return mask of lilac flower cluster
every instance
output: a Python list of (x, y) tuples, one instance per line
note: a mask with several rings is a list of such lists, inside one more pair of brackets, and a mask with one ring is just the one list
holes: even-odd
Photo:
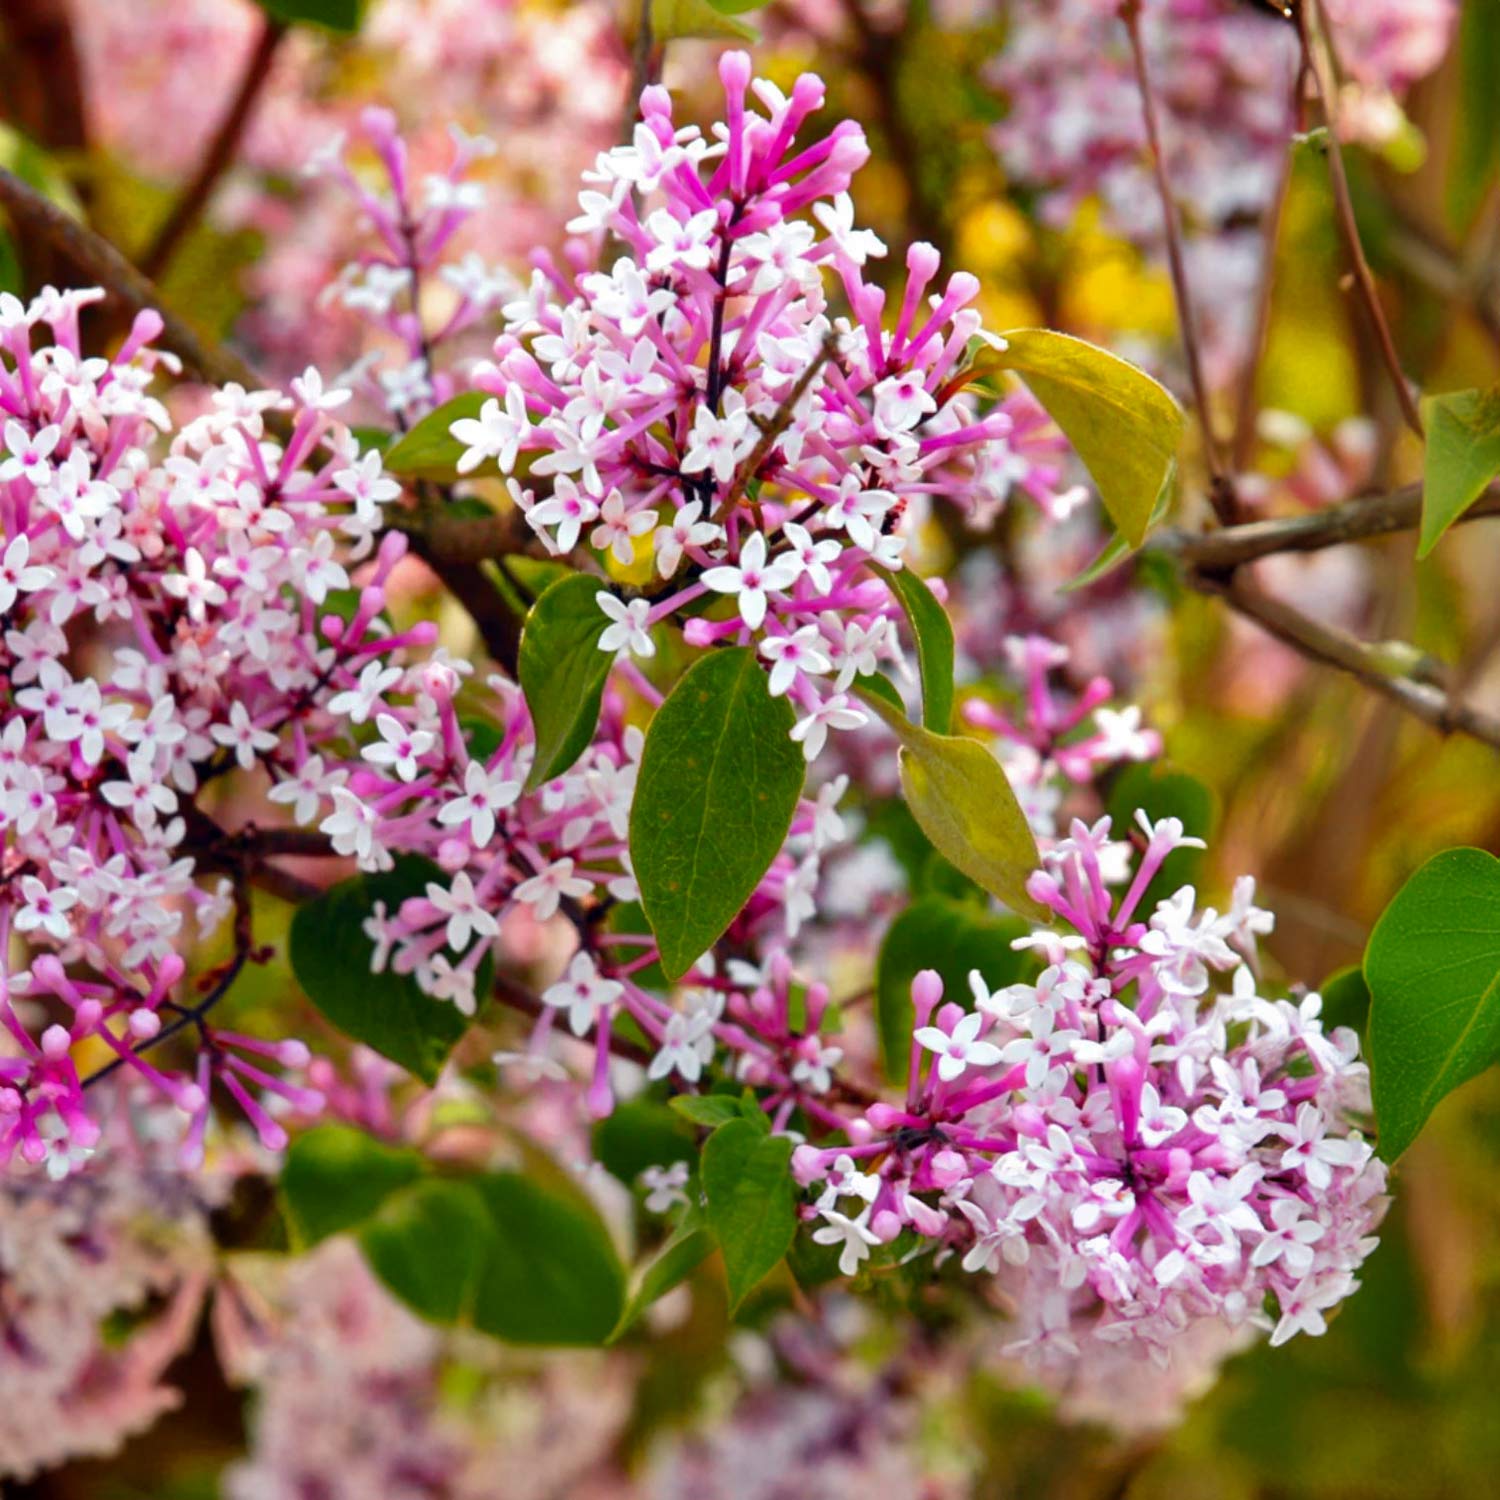
[[(493, 398), (451, 427), (465, 449), (461, 470), (497, 462), (528, 521), (552, 553), (571, 554), (584, 543), (618, 576), (653, 578), (656, 591), (623, 601), (600, 591), (611, 625), (600, 646), (642, 657), (652, 655), (651, 626), (717, 594), (734, 602), (685, 623), (689, 643), (753, 642), (771, 670), (771, 688), (798, 708), (795, 736), (813, 760), (829, 734), (868, 722), (850, 688), (899, 654), (894, 596), (874, 568), (902, 567), (910, 505), (937, 493), (984, 517), (1020, 486), (1044, 506), (1060, 505), (1055, 441), (1024, 397), (981, 414), (961, 375), (981, 330), (974, 277), (958, 272), (937, 288), (938, 254), (924, 243), (910, 247), (899, 311), (886, 329), (884, 290), (865, 279), (864, 266), (886, 246), (855, 224), (848, 185), (869, 154), (860, 128), (848, 120), (799, 151), (795, 138), (824, 97), (821, 81), (804, 75), (787, 95), (763, 79), (751, 83), (749, 58), (732, 52), (720, 60), (727, 120), (707, 139), (696, 126), (675, 126), (667, 92), (648, 88), (632, 143), (601, 154), (569, 230), (606, 240), (607, 270), (590, 270), (583, 248), (567, 267), (543, 257), (524, 298), (505, 307), (506, 327), (474, 383)], [(832, 272), (852, 315), (831, 311), (825, 282)]]
[(1102, 872), (1113, 860), (1109, 821), (1074, 825), (1030, 882), (1030, 895), (1055, 913), (1060, 927), (1025, 940), (1049, 961), (1037, 980), (992, 991), (973, 973), (973, 1009), (943, 1000), (942, 980), (927, 970), (912, 985), (916, 1018), (907, 1097), (903, 1105), (875, 1104), (848, 1125), (848, 1146), (800, 1146), (792, 1160), (800, 1182), (823, 1185), (810, 1215), (823, 1221), (813, 1237), (839, 1246), (846, 1274), (907, 1231), (961, 1255), (966, 1271), (995, 1275), (995, 1294), (1014, 1308), (1019, 1336), (1008, 1349), (1038, 1366), (1073, 1371), (1125, 1344), (1165, 1365), (1174, 1341), (1206, 1319), (1228, 1328), (1270, 1327), (1272, 1343), (1325, 1329), (1327, 1313), (1351, 1292), (1384, 1208), (1385, 1170), (1350, 1119), (1368, 1113), (1368, 1076), (1350, 1030), (1324, 1031), (1315, 993), (1295, 1001), (1262, 997), (1252, 968), (1256, 937), (1272, 927), (1248, 877), (1237, 884), (1229, 912), (1198, 908), (1190, 886), (1143, 914), (1140, 899), (1168, 854), (1192, 842), (1173, 819), (1141, 820), (1145, 849), (1123, 895), (1112, 891)]
[(46, 291), (29, 305), (0, 296), (0, 511), (5, 541), (0, 570), (0, 826), (0, 950), (20, 937), (35, 954), (27, 970), (0, 959), (0, 1161), (17, 1154), (60, 1175), (92, 1149), (99, 1132), (74, 1056), (84, 1042), (188, 1114), (187, 1154), (200, 1151), (212, 1083), (221, 1083), (255, 1121), (268, 1145), (285, 1137), (254, 1097), (264, 1090), (306, 1104), (312, 1095), (265, 1072), (266, 1061), (296, 1067), (307, 1060), (301, 1042), (264, 1043), (218, 1031), (191, 1077), (156, 1069), (145, 1055), (162, 1036), (204, 1019), (203, 1001), (183, 995), (184, 950), (240, 912), (230, 876), (246, 846), (199, 802), (205, 788), (229, 771), (266, 773), (273, 804), (345, 782), (346, 723), (328, 708), (402, 646), (435, 638), (425, 622), (400, 637), (381, 620), (386, 584), (406, 545), (396, 533), (375, 544), (383, 506), (400, 492), (332, 414), (348, 396), (309, 371), (286, 396), (226, 386), (178, 430), (149, 385), (176, 362), (150, 347), (161, 320), (145, 312), (111, 360), (81, 354), (78, 315), (100, 293)]

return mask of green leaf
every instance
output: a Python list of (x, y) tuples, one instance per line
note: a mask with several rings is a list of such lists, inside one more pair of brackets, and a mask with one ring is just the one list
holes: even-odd
[(508, 1342), (532, 1345), (595, 1345), (604, 1343), (618, 1322), (624, 1303), (624, 1272), (601, 1220), (578, 1194), (550, 1187), (519, 1173), (505, 1172), (458, 1179), (428, 1178), (396, 1194), (360, 1232), (360, 1243), (372, 1268), (387, 1286), (418, 1314), (438, 1324), (467, 1326)]
[(743, 907), (785, 841), (800, 795), (806, 769), (801, 751), (788, 737), (795, 715), (786, 698), (771, 698), (767, 680), (749, 647), (714, 650), (694, 664), (657, 711), (648, 729), (631, 815), (629, 844), (644, 910), (660, 945), (663, 971), (675, 981), (713, 944)]
[(357, 31), (361, 23), (365, 0), (254, 0), (264, 12), (275, 19), (291, 24), (312, 24), (341, 34), (351, 34)]
[[(1138, 550), (1117, 529), (1094, 558), (1083, 570), (1060, 587), (1059, 593), (1066, 594), (1081, 590), (1100, 580), (1135, 555)], [(1153, 507), (1147, 530), (1152, 530), (1167, 514), (1176, 484), (1177, 468), (1175, 458), (1169, 466), (1156, 502)]]
[(879, 696), (857, 685), (860, 697), (886, 722), (901, 742), (899, 761), (902, 792), (916, 821), (938, 852), (960, 871), (1022, 916), (1046, 921), (1050, 915), (1026, 894), (1025, 882), (1040, 863), (1035, 838), (1005, 773), (994, 756), (975, 740), (936, 734), (912, 724)]
[(597, 1345), (606, 1342), (624, 1310), (625, 1274), (603, 1222), (581, 1195), (552, 1191), (519, 1173), (498, 1173), (478, 1178), (474, 1184), (493, 1226), (493, 1239), (474, 1293), (473, 1324), (478, 1330), (512, 1343), (544, 1345)]
[(613, 653), (599, 649), (599, 641), (609, 623), (595, 596), (607, 590), (598, 579), (574, 573), (548, 586), (527, 614), (519, 648), (519, 679), (535, 727), (536, 757), (526, 785), (531, 790), (568, 770), (587, 746), (596, 728), (604, 687), (613, 662)]
[(1412, 876), (1380, 917), (1365, 954), (1364, 972), (1371, 996), (1369, 1035), (1373, 1095), (1381, 1155), (1394, 1162), (1415, 1138), (1437, 1103), (1457, 1086), (1500, 1060), (1500, 860), (1481, 850), (1461, 847), (1438, 854)]
[(788, 1137), (767, 1135), (748, 1119), (732, 1120), (719, 1127), (704, 1146), (701, 1175), (707, 1201), (707, 1219), (724, 1256), (731, 1312), (738, 1307), (747, 1294), (785, 1257), (796, 1231), (796, 1188), (788, 1167), (793, 1144)]
[(651, 33), (658, 43), (680, 38), (758, 41), (760, 35), (754, 28), (733, 18), (730, 10), (747, 10), (754, 7), (745, 4), (722, 5), (706, 0), (651, 0)]
[(1452, 113), (1455, 143), (1447, 187), (1447, 209), (1456, 229), (1463, 231), (1469, 228), (1500, 158), (1500, 90), (1495, 89), (1495, 80), (1500, 71), (1500, 0), (1464, 0), (1459, 35), (1452, 49), (1458, 66), (1458, 102)]
[(466, 450), (464, 445), (450, 432), (452, 423), (463, 418), (477, 418), (486, 402), (495, 398), (486, 392), (472, 390), (461, 393), (420, 419), (384, 456), (383, 465), (388, 472), (406, 477), (448, 482), (479, 474), (500, 472), (492, 460), (472, 471), (470, 476), (460, 475), (456, 466)]
[(387, 1144), (359, 1130), (344, 1125), (324, 1125), (297, 1137), (289, 1150), (279, 1184), (288, 1220), (298, 1243), (306, 1249), (329, 1236), (356, 1228), (372, 1217), (394, 1193), (416, 1181), (425, 1171), (425, 1160), (417, 1151)]
[(709, 1094), (705, 1095), (675, 1095), (669, 1102), (670, 1109), (692, 1123), (712, 1129), (729, 1121), (743, 1117), (738, 1096), (726, 1094)]
[(981, 374), (1004, 369), (1019, 376), (1070, 441), (1098, 488), (1104, 507), (1127, 542), (1136, 548), (1145, 540), (1153, 514), (1174, 463), (1183, 428), (1183, 413), (1166, 389), (1135, 366), (1083, 340), (1045, 329), (1021, 329), (1005, 333), (1006, 350), (985, 350), (975, 363)]
[[(392, 871), (354, 877), (297, 909), (290, 931), (289, 958), (298, 982), (321, 1014), (343, 1033), (367, 1045), (432, 1085), (447, 1057), (470, 1023), (453, 1005), (424, 995), (411, 975), (371, 972), (373, 945), (362, 926), (380, 901), (393, 916), (406, 898), (422, 895), (429, 880), (446, 886), (449, 880), (434, 863), (420, 856), (399, 856)], [(494, 964), (488, 953), (479, 966), (475, 990), (482, 1003), (490, 988)]]
[(1500, 386), (1486, 391), (1472, 390), (1427, 397), (1420, 403), (1426, 432), (1421, 525), (1417, 556), (1425, 559), (1448, 528), (1456, 522), (1500, 472)]
[(1347, 1027), (1356, 1032), (1361, 1040), (1361, 1049), (1365, 1050), (1370, 1004), (1370, 993), (1361, 966), (1349, 965), (1333, 973), (1318, 988), (1322, 1000), (1321, 1021), (1326, 1033), (1340, 1027)]
[[(1159, 763), (1140, 762), (1127, 767), (1111, 786), (1107, 806), (1115, 839), (1127, 839), (1136, 825), (1135, 812), (1142, 809), (1153, 822), (1169, 816), (1179, 818), (1188, 836), (1210, 841), (1216, 819), (1216, 805), (1212, 790), (1192, 775)], [(1184, 885), (1200, 883), (1205, 851), (1184, 847), (1169, 854), (1148, 886), (1137, 907), (1137, 915), (1143, 920), (1149, 917), (1158, 902), (1171, 896)]]
[(703, 1210), (695, 1205), (688, 1209), (672, 1234), (638, 1276), (617, 1326), (610, 1337), (613, 1343), (634, 1324), (645, 1310), (684, 1281), (712, 1251), (715, 1243), (713, 1235), (705, 1226)]
[(379, 1279), (418, 1315), (440, 1325), (451, 1326), (469, 1323), (477, 1284), (485, 1264), (493, 1231), (484, 1203), (467, 1181), (426, 1178), (390, 1198), (377, 1215), (360, 1230), (359, 1241), (365, 1259)]
[(592, 1133), (593, 1156), (614, 1176), (627, 1185), (633, 1184), (644, 1170), (652, 1166), (669, 1166), (680, 1161), (692, 1161), (696, 1155), (696, 1135), (680, 1115), (656, 1100), (642, 1097), (617, 1104), (612, 1113), (596, 1123)]
[(1014, 949), (1011, 942), (1029, 931), (1028, 924), (1014, 917), (996, 917), (971, 904), (934, 896), (914, 902), (898, 915), (888, 929), (876, 963), (876, 996), (882, 1063), (886, 1075), (892, 1082), (905, 1082), (915, 1016), (909, 986), (920, 969), (934, 968), (944, 980), (945, 1000), (970, 1005), (969, 972), (977, 969), (991, 990), (1021, 981), (1037, 969), (1032, 955)]
[(923, 725), (944, 735), (950, 731), (954, 693), (954, 636), (948, 616), (925, 582), (909, 569), (894, 571), (873, 564), (873, 569), (886, 583), (901, 605), (911, 628), (917, 649), (923, 701)]

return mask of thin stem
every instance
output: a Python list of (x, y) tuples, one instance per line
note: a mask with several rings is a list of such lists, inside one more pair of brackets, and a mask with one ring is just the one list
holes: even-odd
[(153, 279), (159, 279), (180, 245), (201, 214), (221, 176), (232, 163), (260, 93), (270, 75), (271, 65), (288, 26), (267, 14), (231, 102), (193, 176), (140, 260), (141, 271)]
[[(1295, 163), (1295, 143), (1289, 141), (1283, 157), (1273, 198), (1264, 216), (1262, 260), (1251, 337), (1241, 378), (1231, 450), (1231, 465), (1234, 473), (1241, 473), (1248, 465), (1254, 448), (1258, 407), (1258, 380), (1267, 344), (1276, 276), (1276, 255)], [(1303, 127), (1301, 103), (1305, 92), (1306, 65), (1304, 61), (1297, 68), (1292, 91), (1291, 114), (1294, 130), (1300, 133)]]
[(1308, 23), (1309, 10), (1321, 21), (1318, 0), (1302, 0), (1293, 13), (1304, 64), (1325, 123), (1330, 178), (1337, 220), (1351, 260), (1356, 288), (1373, 326), (1384, 363), (1392, 381), (1404, 420), (1418, 438), (1426, 437), (1417, 404), (1404, 373), (1360, 237), (1340, 141), (1336, 109), (1324, 79), (1321, 62)]
[[(1244, 564), (1273, 554), (1314, 551), (1413, 529), (1420, 523), (1423, 496), (1420, 484), (1412, 484), (1382, 496), (1348, 501), (1307, 514), (1243, 524), (1204, 534), (1167, 530), (1153, 537), (1149, 549), (1174, 555), (1206, 572), (1225, 574)], [(1460, 524), (1500, 514), (1500, 485), (1491, 485), (1454, 524)]]
[(623, 111), (620, 138), (622, 144), (630, 145), (638, 116), (640, 96), (654, 80), (653, 58), (655, 40), (652, 23), (653, 0), (639, 0), (637, 28), (632, 51), (632, 70)]
[(1229, 607), (1305, 657), (1339, 669), (1444, 734), (1461, 733), (1500, 751), (1500, 720), (1467, 705), (1441, 689), (1392, 668), (1386, 655), (1346, 632), (1314, 620), (1293, 607), (1264, 593), (1254, 582), (1238, 572), (1227, 578), (1191, 572), (1188, 580), (1200, 591), (1222, 597)]
[(264, 383), (252, 368), (231, 351), (207, 344), (163, 305), (160, 290), (109, 242), (73, 218), (16, 175), (0, 167), (0, 202), (26, 236), (35, 236), (58, 251), (90, 281), (102, 287), (131, 314), (147, 309), (157, 310), (163, 320), (163, 344), (179, 356), (189, 371), (210, 384), (238, 383), (250, 389), (261, 389)]
[(1181, 225), (1166, 166), (1154, 91), (1151, 83), (1140, 26), (1141, 0), (1121, 0), (1118, 12), (1128, 34), (1154, 176), (1162, 206), (1167, 257), (1172, 282), (1189, 382), (1205, 445), (1205, 456), (1211, 479), (1210, 500), (1221, 525), (1233, 524), (1237, 508), (1214, 430), (1206, 380), (1203, 370), (1196, 320), (1182, 247)]

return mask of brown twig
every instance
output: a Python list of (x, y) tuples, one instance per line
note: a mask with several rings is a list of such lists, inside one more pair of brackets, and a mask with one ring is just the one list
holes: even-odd
[[(1239, 388), (1231, 447), (1232, 472), (1238, 474), (1248, 466), (1255, 444), (1258, 407), (1258, 379), (1269, 332), (1276, 275), (1277, 250), (1296, 159), (1295, 141), (1287, 142), (1273, 197), (1266, 211), (1262, 227), (1262, 260), (1250, 341)], [(1301, 131), (1306, 68), (1303, 62), (1297, 69), (1293, 85), (1291, 107), (1294, 130)]]
[(259, 95), (268, 78), (277, 49), (288, 29), (285, 23), (267, 14), (229, 107), (213, 135), (197, 169), (139, 261), (142, 272), (154, 280), (159, 279), (181, 243), (200, 216), (222, 174), (231, 165)]
[(1337, 220), (1350, 257), (1356, 288), (1374, 329), (1383, 360), (1392, 381), (1405, 422), (1419, 438), (1426, 436), (1416, 401), (1403, 372), (1393, 338), (1360, 237), (1341, 146), (1336, 109), (1326, 83), (1309, 21), (1309, 12), (1321, 23), (1318, 0), (1301, 0), (1292, 13), (1306, 70), (1325, 122), (1329, 171)]
[(1139, 93), (1152, 168), (1162, 207), (1166, 249), (1189, 382), (1202, 433), (1211, 481), (1209, 499), (1221, 524), (1234, 523), (1237, 508), (1214, 429), (1206, 380), (1203, 369), (1195, 314), (1183, 252), (1180, 218), (1168, 175), (1155, 98), (1140, 29), (1141, 0), (1121, 0), (1117, 11), (1127, 30)]
[(632, 69), (623, 110), (620, 138), (622, 144), (630, 145), (639, 113), (640, 96), (654, 80), (653, 55), (657, 47), (652, 24), (653, 0), (639, 0), (637, 27), (632, 49)]
[[(1314, 551), (1413, 529), (1421, 522), (1422, 486), (1413, 484), (1378, 497), (1352, 500), (1303, 515), (1241, 524), (1206, 534), (1167, 529), (1153, 537), (1149, 549), (1170, 554), (1205, 571), (1223, 573), (1271, 554)], [(1500, 483), (1487, 488), (1455, 524), (1500, 515)]]
[(26, 236), (33, 235), (56, 250), (92, 282), (104, 288), (114, 301), (131, 314), (147, 309), (157, 310), (164, 322), (162, 343), (180, 358), (190, 373), (211, 384), (237, 383), (252, 389), (264, 385), (252, 368), (231, 351), (205, 343), (191, 328), (164, 306), (158, 288), (105, 239), (77, 221), (16, 175), (0, 168), (0, 202)]
[(1431, 683), (1418, 681), (1395, 666), (1381, 652), (1344, 631), (1322, 623), (1266, 593), (1241, 572), (1226, 576), (1190, 571), (1189, 582), (1200, 591), (1223, 598), (1230, 607), (1303, 656), (1341, 670), (1444, 734), (1461, 733), (1500, 750), (1500, 719), (1466, 705)]

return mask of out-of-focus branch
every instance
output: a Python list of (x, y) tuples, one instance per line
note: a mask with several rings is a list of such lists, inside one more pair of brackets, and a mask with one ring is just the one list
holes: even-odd
[(231, 165), (259, 95), (268, 78), (278, 48), (288, 26), (267, 13), (229, 107), (211, 139), (195, 173), (140, 259), (141, 270), (149, 277), (158, 280), (180, 244), (201, 215), (221, 175)]
[(67, 0), (5, 0), (0, 26), (6, 45), (0, 60), (0, 95), (6, 102), (4, 113), (28, 134), (51, 151), (82, 151), (88, 144), (87, 116), (80, 63)]
[(1305, 67), (1326, 126), (1328, 163), (1336, 214), (1351, 262), (1356, 288), (1373, 326), (1382, 357), (1392, 381), (1404, 419), (1418, 438), (1425, 435), (1414, 394), (1405, 376), (1360, 237), (1339, 137), (1337, 113), (1326, 81), (1309, 20), (1309, 13), (1321, 24), (1321, 13), (1317, 0), (1301, 0), (1292, 10)]
[[(1156, 534), (1149, 549), (1164, 552), (1206, 571), (1224, 573), (1239, 566), (1278, 553), (1315, 551), (1416, 528), (1420, 521), (1423, 488), (1417, 483), (1378, 497), (1352, 500), (1308, 514), (1241, 524), (1205, 534), (1169, 529)], [(1500, 515), (1500, 483), (1486, 489), (1455, 524)]]
[(1117, 11), (1128, 35), (1141, 103), (1148, 148), (1162, 209), (1167, 256), (1189, 382), (1202, 433), (1206, 462), (1211, 478), (1209, 498), (1220, 524), (1229, 525), (1236, 519), (1237, 505), (1216, 438), (1202, 360), (1196, 319), (1182, 246), (1181, 226), (1176, 200), (1169, 180), (1154, 93), (1140, 28), (1141, 0), (1121, 0)]
[(1444, 734), (1463, 733), (1500, 751), (1500, 719), (1468, 706), (1440, 688), (1407, 675), (1389, 656), (1346, 632), (1315, 620), (1293, 607), (1266, 594), (1242, 574), (1214, 575), (1195, 570), (1189, 573), (1189, 581), (1200, 591), (1221, 597), (1233, 609), (1305, 657), (1339, 669)]
[(159, 312), (164, 324), (162, 343), (180, 358), (190, 373), (212, 384), (237, 383), (252, 389), (263, 385), (251, 367), (231, 351), (207, 343), (163, 304), (159, 289), (108, 241), (68, 215), (35, 189), (10, 172), (0, 168), (0, 203), (25, 235), (37, 237), (67, 259), (89, 281), (102, 287), (117, 304), (132, 315), (148, 308)]

